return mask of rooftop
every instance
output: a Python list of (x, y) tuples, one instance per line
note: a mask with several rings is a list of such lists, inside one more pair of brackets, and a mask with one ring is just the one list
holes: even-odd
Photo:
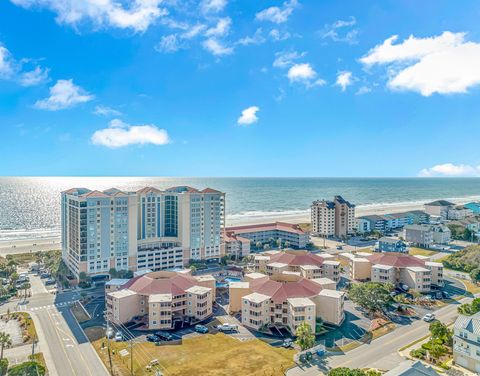
[(236, 282), (229, 282), (229, 288), (249, 288), (249, 282), (241, 282), (234, 281)]
[(454, 328), (456, 329), (465, 330), (471, 333), (478, 335), (480, 335), (480, 312), (473, 315), (471, 316), (459, 315), (456, 321), (455, 320)]
[(293, 306), (298, 307), (305, 307), (315, 305), (310, 299), (306, 298), (290, 298), (286, 300)]
[(207, 293), (211, 291), (211, 288), (206, 287), (196, 285), (198, 286), (193, 286), (184, 291), (188, 292), (186, 293), (199, 294), (203, 294)]
[(254, 292), (254, 293), (244, 296), (243, 299), (246, 299), (254, 303), (261, 303), (265, 301), (270, 299), (270, 297), (269, 296)]
[(115, 298), (122, 298), (134, 295), (136, 295), (136, 293), (135, 292), (128, 289), (123, 289), (121, 290), (115, 291), (108, 294), (109, 295)]
[(322, 289), (318, 295), (323, 296), (331, 297), (336, 298), (341, 298), (344, 294), (345, 296), (345, 292), (341, 291), (326, 289), (323, 290)]
[(273, 222), (275, 223), (257, 224), (230, 227), (226, 228), (226, 233), (232, 233), (237, 235), (242, 234), (254, 232), (266, 231), (270, 231), (275, 230), (288, 232), (298, 234), (300, 235), (307, 234), (299, 225), (282, 222)]
[(397, 367), (385, 373), (384, 376), (440, 376), (432, 367), (424, 365), (421, 361), (416, 361), (408, 360), (400, 363)]
[(128, 282), (130, 280), (128, 279), (123, 279), (117, 278), (115, 279), (111, 279), (111, 280), (106, 282), (105, 285), (108, 286), (121, 286)]
[(377, 265), (375, 264), (387, 265), (401, 268), (404, 267), (411, 267), (415, 266), (424, 267), (425, 261), (419, 259), (419, 258), (407, 254), (392, 252), (387, 253), (377, 253), (366, 257), (372, 264)]

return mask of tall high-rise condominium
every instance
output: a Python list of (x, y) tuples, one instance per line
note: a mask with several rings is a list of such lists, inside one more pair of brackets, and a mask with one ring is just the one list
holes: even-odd
[(340, 196), (335, 196), (333, 201), (323, 200), (314, 201), (311, 206), (311, 216), (312, 230), (313, 234), (328, 237), (332, 236), (341, 237), (347, 236), (353, 233), (355, 228), (355, 205), (345, 200)]
[(102, 192), (83, 188), (73, 188), (61, 193), (62, 258), (76, 277), (83, 271), (88, 275), (106, 275), (111, 268), (119, 270), (159, 270), (185, 266), (190, 260), (200, 260), (218, 258), (224, 256), (224, 247), (221, 240), (221, 233), (224, 229), (225, 194), (209, 188), (202, 190), (182, 186), (161, 190), (151, 187), (147, 187), (135, 192), (124, 192), (114, 188)]

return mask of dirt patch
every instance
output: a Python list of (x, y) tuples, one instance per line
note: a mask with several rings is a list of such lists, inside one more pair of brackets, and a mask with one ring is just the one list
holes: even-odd
[(96, 341), (104, 337), (105, 335), (105, 328), (98, 326), (93, 327), (85, 328), (84, 331), (86, 335), (90, 342)]
[(71, 308), (71, 311), (74, 316), (79, 323), (82, 323), (91, 319), (90, 315), (86, 312), (85, 308), (80, 303), (76, 302), (75, 303)]

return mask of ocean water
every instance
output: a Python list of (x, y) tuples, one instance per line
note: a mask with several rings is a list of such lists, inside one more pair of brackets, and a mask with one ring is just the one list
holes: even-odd
[(372, 207), (424, 201), (442, 198), (456, 200), (480, 200), (480, 178), (283, 178), (187, 178), (123, 177), (0, 177), (0, 240), (49, 237), (58, 235), (60, 222), (60, 192), (72, 187), (83, 187), (101, 190), (114, 187), (124, 190), (134, 190), (147, 186), (154, 186), (160, 189), (178, 185), (188, 185), (199, 188), (211, 187), (226, 192), (226, 209), (227, 223), (236, 223), (250, 219), (297, 216), (308, 213), (309, 206), (313, 200), (325, 198), (329, 199), (338, 194), (360, 207)]

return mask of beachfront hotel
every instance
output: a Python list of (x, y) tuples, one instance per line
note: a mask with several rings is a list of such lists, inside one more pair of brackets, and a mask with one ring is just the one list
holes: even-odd
[(269, 275), (256, 272), (245, 275), (244, 282), (231, 282), (229, 286), (230, 302), (229, 308), (230, 312), (240, 312), (242, 317), (242, 324), (255, 330), (260, 330), (270, 326), (287, 328), (294, 335), (298, 326), (304, 322), (308, 323), (315, 333), (317, 319), (339, 326), (344, 321), (344, 292), (336, 290), (336, 282), (327, 278), (318, 278), (308, 279), (296, 273), (286, 273)]
[(181, 186), (162, 190), (151, 187), (147, 187), (135, 192), (125, 192), (114, 188), (103, 191), (75, 188), (62, 192), (61, 197), (62, 258), (76, 277), (82, 272), (94, 276), (107, 275), (111, 267), (120, 270), (158, 270), (182, 267), (191, 260), (199, 260), (219, 258), (223, 256), (224, 252), (221, 236), (224, 226), (224, 212), (225, 194), (209, 188), (200, 191), (194, 188)]
[(332, 236), (339, 237), (345, 237), (354, 233), (356, 228), (355, 211), (355, 205), (345, 200), (340, 196), (335, 196), (333, 201), (323, 200), (314, 201), (311, 206), (311, 215), (312, 233), (319, 236), (328, 237)]
[(401, 287), (405, 284), (409, 289), (421, 292), (428, 292), (435, 288), (443, 287), (443, 264), (429, 261), (421, 257), (400, 253), (388, 252), (390, 253), (378, 253), (370, 255), (363, 255), (360, 257), (353, 255), (349, 255), (350, 273), (350, 278), (359, 281), (365, 281), (369, 280), (373, 282), (388, 283)]
[(191, 276), (189, 268), (181, 271), (162, 271), (146, 273), (124, 282), (113, 291), (106, 293), (106, 310), (107, 318), (115, 323), (127, 323), (135, 317), (140, 317), (145, 325), (141, 328), (146, 330), (159, 329), (173, 329), (176, 321), (193, 323), (203, 321), (212, 315), (212, 309), (216, 294), (215, 279), (212, 275)]

